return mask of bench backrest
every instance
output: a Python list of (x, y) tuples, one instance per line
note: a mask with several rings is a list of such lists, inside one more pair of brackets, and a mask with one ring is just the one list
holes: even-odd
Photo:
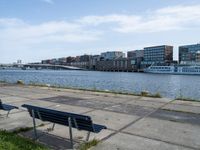
[(59, 111), (57, 110), (50, 109), (34, 106), (25, 104), (21, 106), (24, 107), (28, 109), (28, 113), (29, 112), (31, 117), (33, 117), (32, 111), (34, 114), (35, 118), (39, 119), (43, 121), (47, 121), (63, 125), (68, 126), (69, 126), (68, 122), (68, 118), (72, 119), (71, 120), (71, 123), (73, 128), (77, 128), (79, 130), (84, 130), (92, 132), (94, 132), (93, 124), (91, 118), (91, 117), (83, 115), (71, 113)]
[(1, 98), (0, 101), (0, 109), (2, 109), (3, 108)]

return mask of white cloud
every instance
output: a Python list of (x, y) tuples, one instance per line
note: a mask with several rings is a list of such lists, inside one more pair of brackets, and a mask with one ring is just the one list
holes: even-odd
[(42, 1), (47, 3), (50, 4), (54, 4), (54, 1), (52, 0), (42, 0)]
[(2, 28), (15, 27), (25, 25), (23, 21), (19, 19), (13, 18), (0, 18), (0, 30)]
[(123, 15), (119, 14), (100, 16), (88, 16), (84, 17), (77, 21), (87, 26), (90, 25), (97, 26), (103, 24), (111, 24), (109, 27), (115, 31), (123, 33), (137, 33), (156, 32), (174, 30), (180, 30), (184, 28), (192, 28), (195, 26), (194, 25), (199, 27), (200, 25), (200, 5), (194, 5), (190, 6), (178, 6), (168, 7), (149, 12), (144, 15)]
[[(1, 24), (1, 19), (0, 21), (0, 25), (3, 24), (1, 25), (7, 28), (0, 28), (0, 39), (6, 41), (16, 42), (20, 41), (24, 43), (24, 44), (31, 43), (39, 43), (44, 42), (48, 43), (51, 42), (55, 43), (56, 42), (84, 42), (97, 40), (100, 33), (101, 32), (91, 31), (85, 31), (80, 25), (72, 23), (70, 23), (66, 21), (56, 21), (48, 22), (36, 25), (31, 25), (26, 23), (21, 20), (17, 19), (7, 19), (7, 23), (5, 19), (3, 20)], [(20, 24), (17, 23), (20, 22)]]
[(55, 55), (59, 56), (60, 53), (67, 54), (67, 49), (68, 45), (76, 45), (88, 43), (93, 42), (99, 39), (101, 32), (94, 30), (86, 30), (81, 26), (77, 24), (64, 21), (55, 21), (47, 22), (39, 24), (32, 25), (27, 23), (19, 19), (9, 18), (7, 19), (0, 19), (0, 51), (1, 55), (0, 58), (0, 62), (10, 62), (14, 61), (18, 59), (23, 59), (26, 63), (30, 60), (38, 59), (38, 57), (55, 57)]

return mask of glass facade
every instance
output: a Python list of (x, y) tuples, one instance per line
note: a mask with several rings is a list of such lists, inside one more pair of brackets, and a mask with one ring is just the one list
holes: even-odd
[(179, 63), (182, 64), (195, 64), (198, 60), (199, 62), (199, 54), (200, 48), (200, 44), (192, 44), (194, 45), (190, 45), (180, 46), (179, 49)]
[(154, 64), (160, 64), (171, 63), (173, 60), (173, 46), (170, 46), (165, 45), (161, 46), (149, 47), (144, 48), (144, 59), (143, 64), (149, 65)]

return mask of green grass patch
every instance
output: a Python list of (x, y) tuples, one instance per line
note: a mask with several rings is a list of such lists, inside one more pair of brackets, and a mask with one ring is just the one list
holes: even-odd
[(48, 150), (48, 148), (38, 143), (26, 138), (20, 136), (16, 134), (11, 132), (5, 131), (0, 130), (0, 150)]
[[(23, 127), (21, 128), (15, 129), (15, 130), (11, 132), (16, 134), (29, 131), (33, 129), (33, 127)], [(36, 127), (42, 127), (46, 125), (42, 123), (41, 124)]]
[(25, 128), (20, 128), (13, 131), (11, 132), (15, 134), (16, 134), (29, 131), (33, 129), (33, 127), (23, 127)]
[(82, 144), (79, 146), (79, 150), (87, 150), (92, 147), (97, 145), (99, 142), (98, 140), (94, 139), (93, 140)]
[(158, 98), (162, 98), (161, 94), (157, 92), (158, 93), (152, 94), (147, 91), (142, 91), (139, 96), (148, 97)]
[(16, 83), (20, 85), (24, 85), (24, 81), (20, 80), (19, 79)]

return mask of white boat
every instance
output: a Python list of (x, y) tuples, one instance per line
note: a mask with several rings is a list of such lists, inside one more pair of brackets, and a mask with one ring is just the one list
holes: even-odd
[(144, 72), (150, 73), (154, 73), (169, 74), (181, 74), (196, 75), (200, 75), (200, 66), (151, 66), (149, 67), (145, 69), (144, 68)]

